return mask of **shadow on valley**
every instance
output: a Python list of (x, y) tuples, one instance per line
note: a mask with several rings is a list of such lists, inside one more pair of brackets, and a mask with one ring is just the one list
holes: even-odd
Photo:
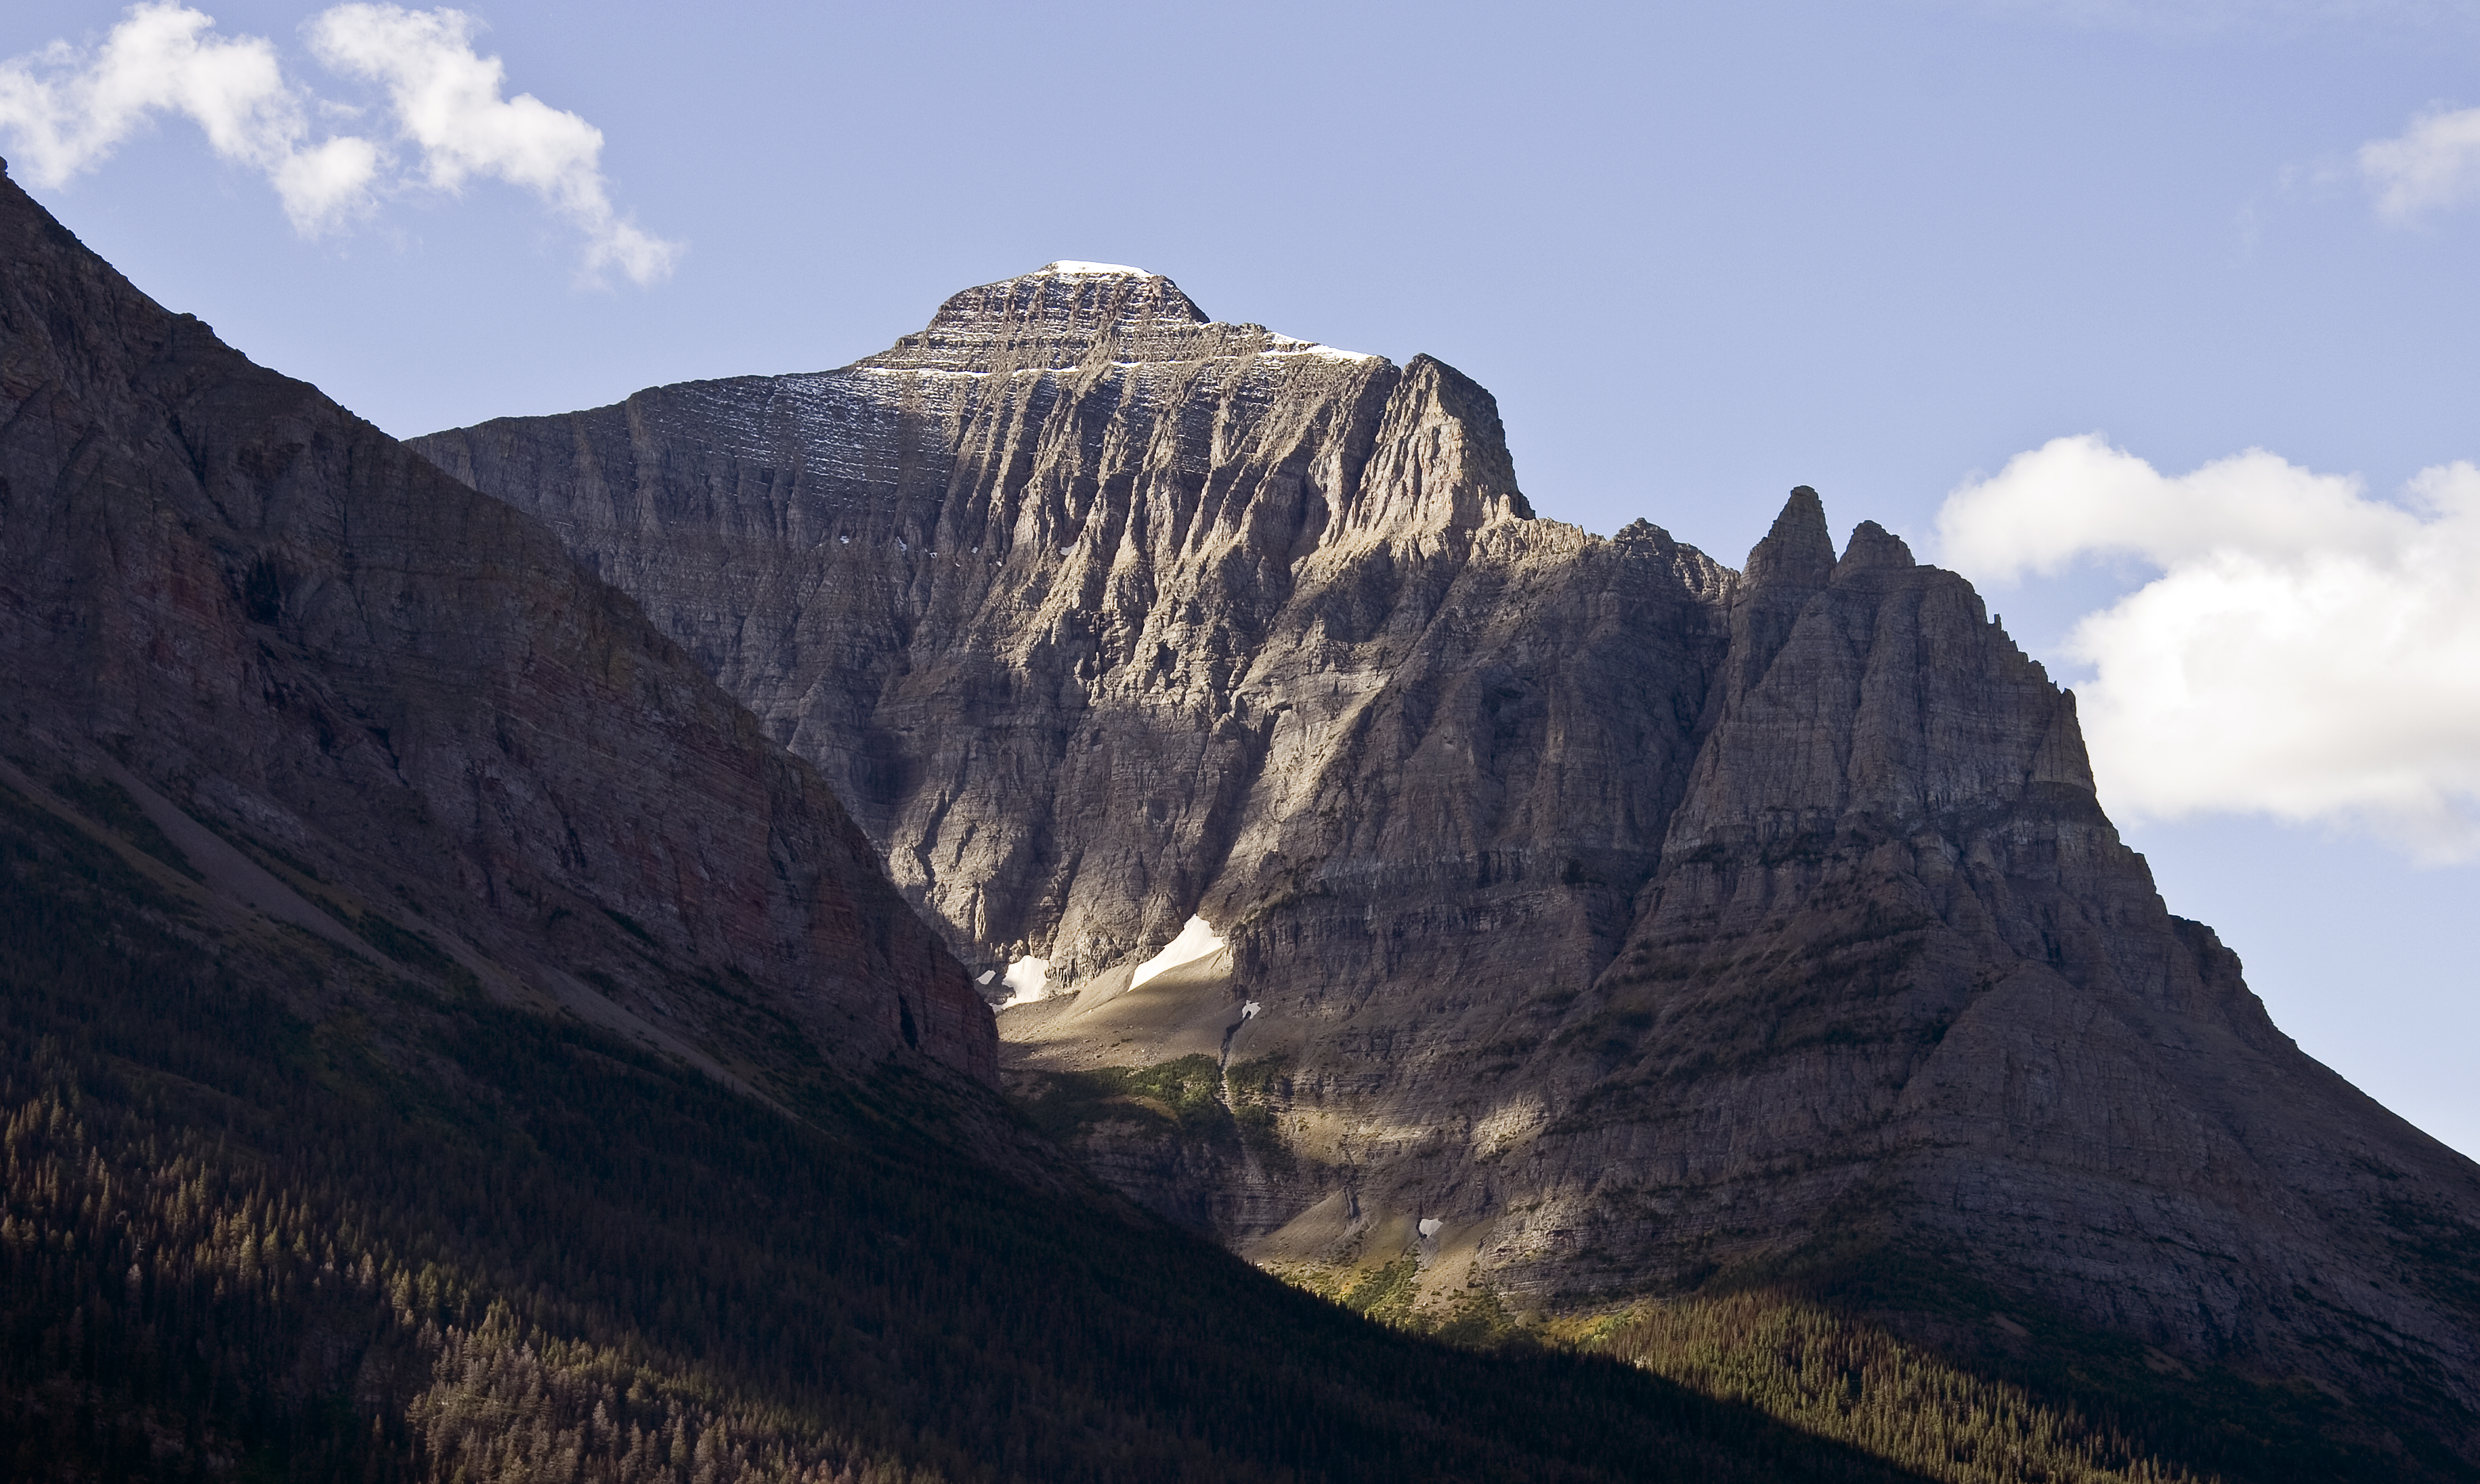
[(1792, 1424), (1958, 1484), (2041, 1479), (2246, 1480), (2260, 1484), (2348, 1484), (2361, 1480), (2470, 1480), (2480, 1475), (2436, 1440), (2461, 1420), (2396, 1411), (2380, 1427), (2308, 1383), (2273, 1384), (2212, 1366), (2189, 1365), (2131, 1338), (2096, 1330), (2028, 1296), (1974, 1281), (1951, 1267), (1883, 1249), (1817, 1261), (1774, 1281), (1721, 1280), (1687, 1299), (1638, 1305), (1570, 1337), (1584, 1348), (1633, 1363), (1710, 1396), (1744, 1402)]
[(1162, 1479), (1898, 1479), (1917, 1476), (1605, 1359), (1560, 1353), (1482, 1354), (1378, 1327), (1106, 1199), (1038, 1195), (923, 1132), (918, 1110), (944, 1094), (898, 1076), (857, 1087), (816, 1067), (792, 1116), (582, 1026), (504, 1009), (454, 984), (387, 971), (302, 934), (263, 941), (214, 930), (138, 849), (0, 789), (0, 1104), (5, 1102), (0, 1471), (21, 1479), (1157, 1480)]

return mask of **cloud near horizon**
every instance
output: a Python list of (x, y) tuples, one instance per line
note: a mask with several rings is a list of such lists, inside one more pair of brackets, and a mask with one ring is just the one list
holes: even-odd
[(2341, 28), (2385, 25), (2455, 30), (2469, 30), (2471, 16), (2453, 0), (1946, 0), (1958, 8), (2011, 19), (2181, 38), (2235, 35), (2290, 37)]
[(2402, 136), (2364, 143), (2356, 154), (2361, 173), (2375, 192), (2378, 214), (2396, 224), (2405, 224), (2432, 211), (2450, 209), (2480, 194), (2480, 108), (2452, 110), (2437, 107), (2418, 115)]
[(504, 99), (504, 64), (473, 50), (474, 19), (452, 9), (410, 13), (392, 4), (353, 3), (320, 13), (308, 27), (312, 51), (332, 70), (383, 86), (403, 137), (420, 147), (427, 185), (453, 193), (474, 176), (494, 177), (531, 191), (588, 235), (588, 271), (614, 265), (641, 286), (668, 275), (682, 245), (657, 239), (618, 217), (598, 166), (604, 135), (577, 114), (553, 109), (529, 93)]
[(367, 141), (348, 136), (310, 145), (305, 95), (286, 84), (272, 44), (260, 38), (227, 39), (212, 35), (213, 18), (171, 2), (134, 6), (90, 60), (60, 40), (39, 53), (0, 63), (0, 118), (31, 177), (41, 185), (58, 186), (98, 166), (157, 114), (181, 114), (198, 123), (217, 156), (256, 169), (271, 179), (296, 230), (313, 236), (366, 210), (379, 152)]
[(2239, 811), (2371, 832), (2432, 864), (2480, 858), (2480, 470), (2466, 461), (2425, 470), (2411, 481), (2402, 506), (2369, 499), (2356, 477), (2319, 474), (2255, 448), (2173, 477), (2094, 435), (2057, 439), (1950, 493), (1938, 517), (1942, 561), (1982, 583), (2006, 584), (2096, 558), (2136, 559), (2159, 574), (2143, 587), (2078, 623), (2068, 650), (2096, 670), (2079, 706), (2105, 805), (2129, 819)]
[[(287, 81), (274, 45), (263, 38), (217, 36), (213, 17), (171, 0), (135, 5), (90, 55), (63, 41), (0, 64), (0, 131), (36, 184), (57, 187), (102, 165), (122, 142), (160, 115), (185, 115), (199, 125), (215, 154), (266, 175), (297, 231), (314, 238), (372, 215), (384, 192), (405, 186), (385, 145), (355, 134), (339, 134), (313, 143), (309, 119), (321, 103), (309, 90)], [(399, 138), (419, 152), (418, 184), (454, 194), (472, 177), (495, 179), (529, 190), (586, 235), (586, 275), (614, 266), (642, 287), (667, 276), (684, 248), (645, 233), (616, 212), (599, 166), (603, 134), (578, 115), (554, 109), (529, 93), (504, 98), (504, 64), (473, 50), (477, 21), (452, 8), (414, 13), (387, 4), (345, 4), (319, 13), (307, 25), (313, 54), (331, 70), (382, 88)]]

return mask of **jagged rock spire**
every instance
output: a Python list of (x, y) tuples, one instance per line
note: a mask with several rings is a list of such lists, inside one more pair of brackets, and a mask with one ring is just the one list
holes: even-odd
[(1854, 529), (1842, 559), (1835, 567), (1833, 576), (1839, 580), (1851, 573), (1880, 569), (1908, 569), (1919, 565), (1907, 544), (1873, 521), (1863, 521)]
[(1749, 553), (1744, 581), (1752, 589), (1788, 585), (1810, 589), (1821, 588), (1829, 578), (1836, 559), (1821, 499), (1813, 487), (1802, 485), (1794, 488), (1768, 534)]
[(1346, 533), (1406, 533), (1474, 529), (1509, 519), (1531, 519), (1534, 511), (1517, 486), (1495, 399), (1485, 389), (1446, 364), (1425, 354), (1413, 357), (1390, 395), (1376, 436), (1374, 450), (1340, 522)]
[(1731, 648), (1706, 716), (1714, 723), (1761, 679), (1790, 635), (1798, 613), (1813, 595), (1825, 589), (1833, 576), (1836, 557), (1821, 499), (1812, 486), (1795, 486), (1768, 534), (1752, 550), (1731, 606)]

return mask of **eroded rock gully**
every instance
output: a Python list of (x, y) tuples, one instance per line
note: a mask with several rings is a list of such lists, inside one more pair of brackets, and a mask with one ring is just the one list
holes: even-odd
[[(1640, 522), (1608, 539), (1531, 517), (1485, 391), (1428, 357), (1403, 367), (1208, 319), (1163, 277), (1068, 264), (956, 295), (919, 335), (837, 372), (662, 387), (593, 412), (492, 422), (416, 441), (444, 469), (544, 520), (841, 792), (907, 893), (977, 970), (1044, 959), (1054, 997), (1002, 1012), (1014, 1074), (1109, 1179), (1264, 1261), (1352, 1265), (1416, 1249), (1433, 1294), (1480, 1282), (1535, 1303), (1666, 1289), (1833, 1241), (1921, 1252), (2169, 1350), (2347, 1389), (2480, 1403), (2480, 1170), (2358, 1093), (2278, 1033), (2209, 930), (2172, 916), (2096, 801), (2072, 701), (1991, 622), (1970, 586), (1867, 523), (1838, 555), (1816, 495), (1801, 488), (1739, 573)], [(1131, 972), (1197, 915), (1227, 945), (1131, 989)], [(1179, 1060), (1214, 1087), (1215, 1116), (1166, 1100)]]

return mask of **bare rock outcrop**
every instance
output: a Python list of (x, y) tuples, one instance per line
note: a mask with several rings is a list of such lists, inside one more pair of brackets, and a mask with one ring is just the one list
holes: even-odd
[[(2474, 1168), (2359, 1093), (2280, 1035), (2209, 929), (2172, 916), (2098, 806), (2072, 703), (1997, 629), (1960, 577), (1914, 564), (1900, 541), (1865, 523), (1830, 574), (1775, 553), (1820, 549), (1825, 529), (1813, 502), (1796, 495), (1734, 601), (1734, 652), (1718, 681), (1715, 718), (1621, 953), (1511, 1082), (1556, 1088), (1540, 1129), (1461, 1177), (1522, 1190), (1541, 1204), (1492, 1226), (1504, 1262), (1547, 1289), (1573, 1284), (1580, 1251), (1602, 1281), (1657, 1289), (1775, 1249), (1786, 1233), (1871, 1236), (1940, 1256), (2187, 1355), (2232, 1358), (2382, 1394), (2410, 1370), (2452, 1395), (2476, 1336), (2459, 1265), (2435, 1263), (2438, 1234), (2471, 1230)], [(1765, 623), (1795, 582), (1796, 611), (1770, 656)], [(1483, 1219), (1485, 1206), (1469, 1192), (1448, 1212)]]
[(539, 523), (455, 481), (307, 386), (254, 366), (193, 318), (166, 313), (78, 243), (13, 183), (0, 182), (0, 746), (21, 782), (105, 778), (221, 865), (228, 897), (279, 923), (354, 944), (375, 962), (616, 1025), (729, 1079), (754, 1078), (790, 1047), (858, 1069), (891, 1057), (995, 1079), (995, 1031), (961, 966), (892, 891), (867, 839), (810, 766), (787, 755), (624, 595), (585, 573)]
[[(1057, 264), (951, 299), (923, 333), (840, 371), (663, 387), (588, 413), (491, 422), (416, 441), (443, 469), (542, 518), (844, 793), (896, 879), (999, 996), (1046, 966), (1051, 996), (1001, 1013), (1018, 1087), (1120, 1186), (1266, 1262), (1347, 1267), (1415, 1251), (1429, 1293), (1478, 1284), (1551, 1307), (1680, 1288), (1854, 1244), (1919, 1257), (2183, 1355), (2367, 1396), (2421, 1396), (2471, 1446), (2480, 1385), (2480, 1169), (2366, 1100), (2279, 1035), (2210, 931), (2172, 916), (2096, 800), (2071, 697), (1994, 626), (1971, 588), (1870, 523), (1837, 554), (1817, 494), (1801, 488), (1739, 573), (1640, 522), (1607, 539), (1530, 516), (1486, 392), (1434, 359), (1394, 365), (1207, 319), (1159, 276)], [(1213, 951), (1155, 971), (1194, 917)]]

